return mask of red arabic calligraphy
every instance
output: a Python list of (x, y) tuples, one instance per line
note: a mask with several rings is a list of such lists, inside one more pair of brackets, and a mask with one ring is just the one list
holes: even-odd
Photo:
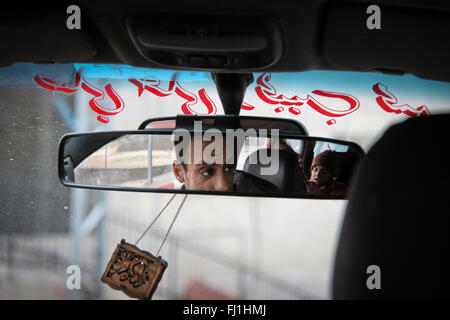
[[(276, 113), (287, 111), (295, 115), (301, 115), (300, 106), (307, 105), (321, 114), (331, 118), (345, 116), (357, 110), (361, 102), (355, 97), (349, 94), (315, 89), (303, 99), (296, 95), (289, 97), (277, 92), (276, 88), (270, 83), (271, 73), (263, 73), (257, 78), (255, 89), (258, 98), (268, 104), (273, 106)], [(92, 96), (88, 103), (91, 109), (98, 114), (97, 120), (103, 123), (109, 123), (109, 117), (117, 114), (124, 110), (125, 103), (109, 82), (102, 88), (98, 88), (91, 83), (77, 71), (73, 82), (58, 83), (53, 77), (44, 74), (35, 76), (34, 81), (41, 87), (52, 92), (59, 92), (71, 94), (81, 89)], [(138, 98), (146, 91), (158, 97), (164, 98), (174, 95), (184, 100), (181, 104), (181, 112), (185, 114), (210, 115), (217, 115), (217, 106), (207, 93), (205, 88), (198, 90), (186, 90), (175, 78), (169, 81), (167, 87), (161, 85), (161, 81), (157, 79), (127, 79), (138, 88)], [(379, 82), (372, 86), (373, 91), (377, 94), (376, 101), (381, 108), (387, 112), (398, 114), (402, 113), (411, 116), (429, 115), (430, 111), (425, 104), (415, 108), (407, 104), (400, 105), (396, 96), (389, 91), (386, 85)], [(242, 110), (255, 110), (254, 106), (243, 101)], [(316, 97), (330, 98), (332, 105), (319, 102)], [(336, 119), (330, 119), (326, 122), (329, 126), (336, 124)], [(339, 101), (334, 99), (340, 99), (340, 106), (333, 105), (333, 101)], [(342, 101), (346, 102), (343, 108)]]
[(255, 107), (245, 102), (244, 101), (241, 107), (241, 109), (246, 110), (253, 110)]
[[(70, 94), (76, 92), (80, 87), (81, 82), (81, 88), (88, 93), (95, 96), (89, 100), (89, 105), (94, 112), (98, 113), (97, 120), (103, 123), (109, 123), (109, 118), (105, 116), (111, 116), (123, 111), (125, 104), (123, 100), (113, 88), (111, 84), (106, 84), (104, 90), (98, 88), (89, 83), (85, 78), (81, 76), (80, 72), (78, 71), (75, 76), (75, 80), (73, 85), (66, 83), (58, 84), (56, 80), (53, 77), (45, 75), (36, 75), (33, 80), (40, 86), (48, 90), (52, 91), (62, 92)], [(114, 105), (113, 108), (100, 104), (105, 98), (105, 90), (107, 96), (112, 100)]]
[[(166, 97), (174, 94), (187, 101), (181, 105), (181, 111), (185, 114), (212, 115), (217, 114), (217, 107), (209, 96), (204, 88), (199, 90), (197, 95), (183, 88), (178, 81), (170, 80), (167, 90), (160, 87), (160, 80), (154, 79), (129, 79), (130, 82), (138, 87), (138, 95), (140, 98), (145, 89), (146, 90), (159, 97)], [(206, 108), (206, 112), (202, 113), (192, 107), (200, 100)]]
[(89, 105), (92, 110), (100, 114), (96, 119), (104, 123), (110, 122), (106, 115), (114, 115), (120, 112), (124, 109), (124, 103), (122, 99), (114, 90), (110, 84), (105, 84), (105, 90), (107, 94), (112, 100), (114, 104), (114, 108), (109, 108), (105, 106), (100, 105), (100, 102), (104, 100), (105, 96), (104, 91), (90, 84), (83, 78), (82, 87), (85, 91), (95, 96), (89, 100)]
[(277, 94), (277, 91), (269, 82), (271, 78), (271, 74), (264, 73), (259, 76), (257, 80), (257, 85), (255, 89), (257, 96), (266, 103), (274, 105), (282, 105), (275, 109), (275, 112), (281, 112), (285, 109), (281, 106), (289, 106), (288, 110), (293, 114), (297, 115), (301, 113), (299, 109), (293, 106), (300, 106), (304, 104), (308, 105), (321, 114), (331, 117), (339, 117), (347, 115), (355, 111), (359, 108), (360, 104), (359, 100), (355, 97), (349, 94), (320, 90), (315, 90), (311, 92), (316, 95), (331, 98), (341, 99), (348, 103), (349, 107), (343, 111), (336, 108), (329, 107), (321, 103), (311, 95), (309, 95), (304, 99), (297, 96), (287, 97), (282, 94)]
[(78, 90), (80, 82), (80, 74), (81, 73), (77, 72), (75, 78), (74, 85), (70, 85), (66, 83), (64, 83), (60, 85), (58, 85), (56, 81), (53, 77), (46, 75), (36, 75), (34, 78), (35, 82), (40, 86), (52, 92), (54, 91), (58, 91), (66, 93), (72, 93)]
[(419, 107), (414, 108), (407, 104), (401, 105), (397, 105), (398, 101), (395, 95), (388, 91), (388, 87), (379, 82), (372, 87), (373, 90), (378, 96), (376, 100), (379, 106), (388, 112), (393, 112), (397, 114), (403, 113), (409, 116), (413, 116), (430, 115), (430, 112), (427, 106), (423, 105)]

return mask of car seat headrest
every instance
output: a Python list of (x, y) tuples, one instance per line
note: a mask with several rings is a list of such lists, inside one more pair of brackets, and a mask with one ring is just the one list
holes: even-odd
[(353, 175), (354, 170), (357, 166), (358, 162), (361, 160), (362, 156), (357, 152), (348, 151), (350, 152), (336, 152), (336, 167), (334, 171), (334, 175), (338, 181), (343, 183), (349, 185)]
[[(278, 149), (279, 154), (278, 171), (272, 175), (261, 175), (261, 168), (267, 168), (274, 164), (263, 164), (261, 160), (261, 154), (271, 157), (271, 149), (259, 149), (247, 157), (243, 170), (246, 172), (266, 180), (274, 184), (282, 193), (301, 194), (305, 191), (305, 187), (301, 178), (302, 176), (298, 160), (298, 156), (295, 152)], [(250, 161), (250, 159), (254, 159), (257, 161)]]
[(349, 192), (349, 200), (342, 227), (335, 260), (333, 280), (333, 299), (366, 299), (446, 298), (450, 296), (447, 257), (450, 251), (450, 212), (448, 208), (450, 173), (450, 165), (447, 157), (450, 136), (448, 129), (450, 115), (438, 115), (413, 118), (391, 127), (371, 149), (360, 163)]

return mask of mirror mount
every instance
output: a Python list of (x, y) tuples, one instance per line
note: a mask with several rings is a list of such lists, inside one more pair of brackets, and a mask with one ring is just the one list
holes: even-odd
[(212, 72), (212, 78), (216, 86), (218, 94), (222, 103), (225, 114), (230, 115), (239, 115), (247, 87), (254, 81), (254, 76), (250, 73), (216, 73)]

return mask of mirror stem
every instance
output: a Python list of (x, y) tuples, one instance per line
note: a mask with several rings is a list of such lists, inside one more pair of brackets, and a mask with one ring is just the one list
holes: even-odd
[(222, 103), (225, 114), (232, 115), (239, 115), (247, 87), (254, 81), (254, 76), (250, 73), (212, 73), (212, 78), (215, 84), (220, 98)]

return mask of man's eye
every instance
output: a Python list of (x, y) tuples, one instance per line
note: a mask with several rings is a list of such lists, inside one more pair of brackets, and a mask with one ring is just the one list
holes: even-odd
[(236, 169), (232, 166), (225, 166), (224, 168), (224, 172), (234, 172), (235, 170)]
[(212, 175), (213, 171), (214, 170), (210, 168), (205, 170), (204, 170), (200, 172), (201, 175), (206, 177)]

